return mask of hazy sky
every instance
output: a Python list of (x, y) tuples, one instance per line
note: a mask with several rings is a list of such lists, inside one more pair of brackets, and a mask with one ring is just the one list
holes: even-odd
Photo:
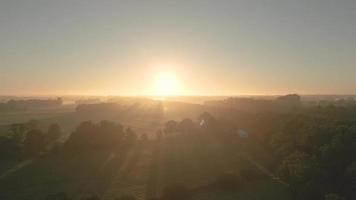
[(156, 1), (146, 0), (139, 1), (71, 0), (0, 0), (0, 94), (28, 95), (33, 94), (151, 94), (155, 75), (161, 72), (174, 73), (181, 85), (181, 94), (209, 94), (213, 95), (226, 94), (277, 94), (294, 92), (308, 94), (336, 93), (347, 94), (356, 94), (356, 0), (199, 0)]

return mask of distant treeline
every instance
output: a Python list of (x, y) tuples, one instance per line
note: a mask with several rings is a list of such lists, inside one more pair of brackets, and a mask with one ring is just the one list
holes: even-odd
[(20, 100), (10, 100), (4, 103), (0, 103), (0, 112), (3, 111), (18, 111), (36, 108), (44, 108), (57, 107), (62, 105), (63, 103), (62, 99), (60, 98), (56, 98), (58, 99), (50, 99), (42, 100), (38, 99)]
[(142, 110), (151, 111), (154, 113), (157, 112), (163, 112), (163, 107), (162, 102), (151, 100), (141, 100), (143, 101), (138, 101), (130, 102), (120, 101), (107, 103), (85, 104), (81, 104), (76, 107), (76, 111), (80, 113), (91, 114), (96, 114), (103, 113), (107, 114), (111, 113), (120, 114), (129, 113), (134, 114), (131, 112), (142, 112)]
[(288, 95), (282, 96), (272, 100), (268, 99), (243, 98), (229, 98), (224, 100), (212, 101), (206, 101), (205, 104), (209, 106), (214, 106), (231, 108), (235, 108), (239, 110), (252, 111), (284, 111), (300, 107), (302, 105), (300, 96), (296, 94), (290, 94)]
[(250, 98), (245, 98), (239, 97), (229, 98), (222, 100), (210, 101), (206, 101), (205, 105), (216, 107), (232, 108), (243, 111), (255, 112), (268, 111), (291, 111), (299, 108), (306, 107), (310, 107), (319, 106), (323, 107), (328, 106), (336, 106), (343, 107), (356, 106), (355, 98), (351, 97), (339, 98), (321, 99), (309, 100), (302, 101), (302, 99), (299, 95), (295, 94), (288, 94), (290, 95), (281, 96), (274, 99)]
[(101, 103), (97, 104), (81, 104), (76, 107), (76, 111), (79, 112), (114, 112), (120, 111), (121, 107), (119, 104), (115, 103)]

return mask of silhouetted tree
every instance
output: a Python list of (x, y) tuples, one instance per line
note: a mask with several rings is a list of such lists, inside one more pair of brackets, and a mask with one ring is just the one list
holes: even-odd
[(119, 146), (122, 142), (124, 135), (123, 130), (123, 126), (120, 124), (108, 121), (101, 121), (98, 126), (98, 132), (97, 136), (100, 137), (101, 137), (101, 139), (97, 138), (102, 141), (101, 142), (100, 146), (101, 146), (104, 148), (109, 148), (113, 149)]
[(113, 150), (118, 148), (124, 144), (127, 145), (132, 145), (137, 137), (135, 133), (130, 130), (123, 132), (123, 127), (119, 124), (112, 122), (106, 121), (102, 121), (96, 125), (90, 121), (86, 121), (81, 123), (77, 128), (70, 136), (68, 140), (66, 141), (65, 145), (67, 149), (76, 150), (91, 150), (100, 149)]
[(216, 120), (212, 115), (207, 112), (205, 112), (201, 114), (198, 118), (198, 120), (200, 127), (205, 128), (209, 130), (211, 130), (215, 128), (216, 128)]
[(81, 150), (95, 148), (96, 144), (95, 146), (96, 140), (95, 142), (97, 131), (95, 125), (90, 121), (84, 121), (86, 122), (82, 122), (70, 136), (66, 142), (66, 148), (70, 150)]
[(27, 128), (24, 124), (11, 124), (10, 129), (10, 137), (15, 140), (15, 141), (19, 143), (23, 142), (24, 138), (25, 138), (25, 134), (28, 129)]
[(48, 143), (49, 142), (53, 142), (57, 141), (60, 137), (62, 133), (61, 134), (61, 129), (59, 125), (57, 124), (51, 124), (48, 129), (47, 136)]
[(168, 121), (165, 124), (164, 128), (164, 132), (166, 135), (170, 135), (169, 134), (177, 132), (179, 130), (178, 125), (178, 123), (176, 121), (172, 120)]
[(178, 125), (178, 128), (181, 133), (190, 133), (194, 132), (196, 127), (195, 126), (194, 122), (190, 119), (186, 118), (187, 119), (183, 119)]
[(39, 121), (37, 120), (29, 120), (26, 124), (26, 126), (28, 130), (39, 129)]
[(29, 155), (33, 156), (37, 156), (41, 154), (43, 152), (44, 148), (44, 143), (45, 145), (44, 138), (43, 132), (37, 129), (32, 129), (34, 130), (30, 130), (26, 135), (26, 137), (24, 141), (25, 148), (25, 152)]

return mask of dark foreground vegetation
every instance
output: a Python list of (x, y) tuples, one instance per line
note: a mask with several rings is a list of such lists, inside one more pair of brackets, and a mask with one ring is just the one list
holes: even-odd
[[(44, 129), (40, 122), (33, 120), (23, 123), (9, 125), (5, 134), (0, 137), (0, 199), (87, 200), (104, 200), (108, 199), (125, 200), (145, 199), (149, 200), (216, 199), (289, 199), (352, 200), (356, 198), (356, 105), (351, 103), (340, 105), (330, 104), (323, 106), (304, 106), (296, 94), (271, 101), (257, 101), (256, 107), (250, 100), (229, 100), (218, 102), (212, 102), (204, 106), (186, 105), (190, 110), (194, 110), (196, 118), (188, 118), (182, 114), (180, 119), (163, 118), (164, 104), (150, 104), (143, 110), (136, 104), (133, 116), (131, 105), (129, 114), (132, 118), (139, 117), (144, 118), (155, 130), (150, 135), (113, 121), (82, 121), (66, 138), (60, 123), (51, 123)], [(105, 112), (110, 112), (112, 105), (93, 105), (89, 107), (81, 106), (77, 112), (93, 115), (98, 112), (90, 109), (105, 108)], [(238, 109), (239, 102), (252, 109)], [(119, 109), (114, 112), (124, 112), (128, 110)]]

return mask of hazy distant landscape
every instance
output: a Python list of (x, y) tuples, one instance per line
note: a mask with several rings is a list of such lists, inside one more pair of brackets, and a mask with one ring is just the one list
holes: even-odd
[[(62, 98), (53, 98), (4, 100), (0, 114), (1, 118), (1, 156), (0, 195), (4, 199), (173, 199), (287, 199), (354, 198), (355, 139), (356, 115), (356, 102), (354, 96), (302, 97), (294, 95), (270, 97), (177, 97), (171, 99), (157, 100), (145, 97), (86, 98), (80, 98), (72, 104), (63, 104)], [(206, 100), (202, 103), (190, 103), (198, 100)]]
[(62, 0), (0, 0), (0, 200), (356, 200), (356, 4), (355, 0)]

